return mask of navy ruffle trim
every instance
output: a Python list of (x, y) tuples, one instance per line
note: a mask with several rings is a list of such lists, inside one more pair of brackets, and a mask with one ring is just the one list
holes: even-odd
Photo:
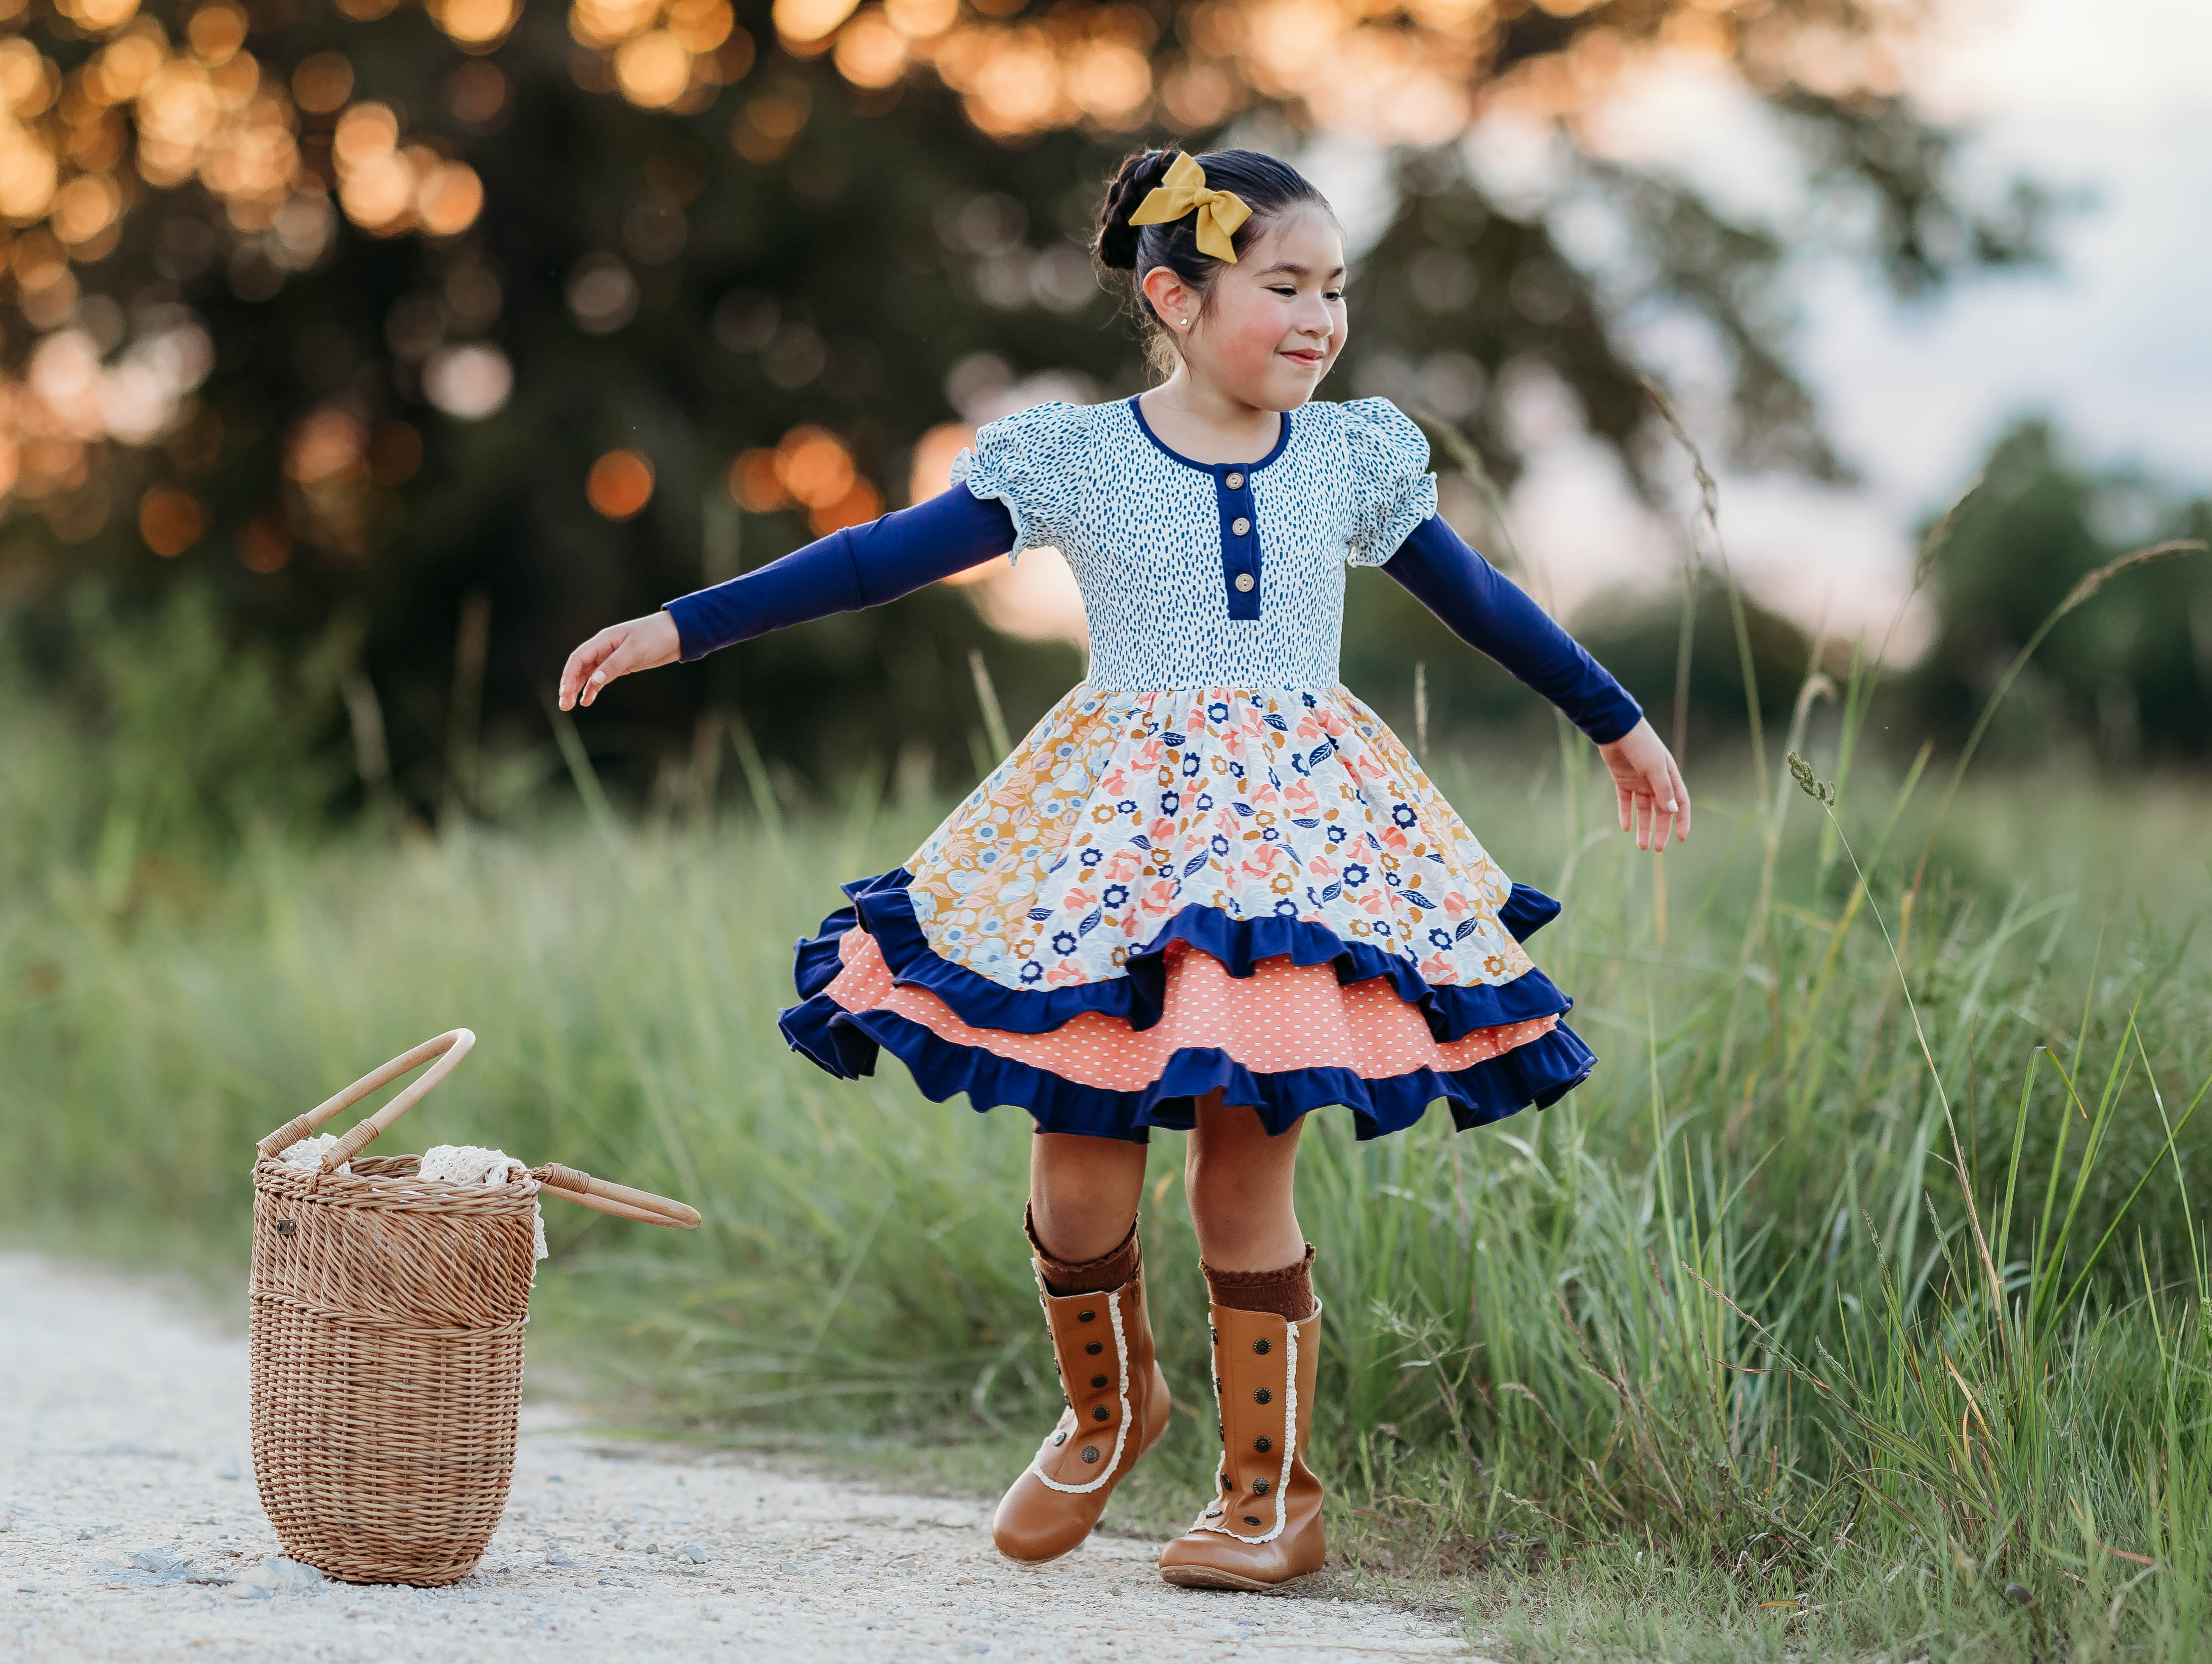
[[(1340, 985), (1387, 976), (1401, 998), (1419, 1009), (1435, 1039), (1449, 1043), (1472, 1032), (1566, 1013), (1573, 1003), (1538, 969), (1499, 985), (1431, 986), (1410, 961), (1363, 943), (1346, 942), (1326, 925), (1293, 918), (1233, 919), (1215, 909), (1194, 904), (1176, 913), (1146, 946), (1129, 954), (1124, 978), (1051, 990), (1013, 990), (938, 956), (922, 933), (908, 891), (912, 875), (902, 869), (842, 887), (854, 905), (829, 915), (817, 935), (797, 943), (796, 979), (802, 997), (818, 993), (837, 972), (837, 940), (857, 923), (873, 936), (896, 984), (923, 987), (944, 1001), (969, 1026), (1021, 1033), (1050, 1033), (1084, 1011), (1098, 1011), (1141, 1031), (1158, 1024), (1164, 1002), (1166, 948), (1178, 939), (1210, 954), (1237, 978), (1249, 977), (1261, 959), (1287, 955), (1299, 966), (1333, 964)], [(1559, 903), (1528, 886), (1516, 884), (1498, 917), (1516, 940), (1523, 940), (1559, 915)]]
[[(798, 942), (793, 976), (803, 1003), (781, 1013), (781, 1027), (789, 1044), (832, 1075), (848, 1079), (872, 1075), (881, 1049), (904, 1061), (923, 1093), (937, 1102), (964, 1092), (979, 1112), (1004, 1103), (1026, 1108), (1041, 1130), (1145, 1142), (1151, 1126), (1188, 1130), (1194, 1100), (1219, 1087), (1228, 1101), (1254, 1106), (1271, 1134), (1285, 1131), (1310, 1108), (1338, 1103), (1352, 1109), (1361, 1140), (1410, 1127), (1437, 1098), (1445, 1099), (1461, 1131), (1500, 1119), (1531, 1105), (1547, 1107), (1588, 1077), (1596, 1058), (1564, 1022), (1540, 1039), (1455, 1073), (1427, 1069), (1381, 1080), (1330, 1067), (1257, 1075), (1217, 1048), (1177, 1051), (1157, 1081), (1141, 1091), (1120, 1091), (1073, 1083), (1048, 1070), (945, 1040), (920, 1024), (884, 1010), (847, 1012), (823, 992), (841, 970), (840, 940), (857, 925), (874, 936), (896, 982), (928, 988), (970, 1026), (1027, 1033), (1050, 1032), (1085, 1010), (1098, 1010), (1146, 1029), (1161, 1016), (1166, 944), (1179, 939), (1212, 954), (1236, 976), (1250, 977), (1258, 960), (1287, 954), (1299, 965), (1334, 963), (1340, 985), (1385, 975), (1443, 1042), (1480, 1028), (1564, 1013), (1572, 1003), (1537, 970), (1499, 988), (1431, 988), (1408, 964), (1363, 944), (1346, 943), (1327, 927), (1291, 919), (1232, 920), (1210, 908), (1188, 907), (1129, 961), (1126, 978), (1054, 990), (1012, 990), (938, 957), (923, 937), (907, 890), (911, 876), (902, 869), (843, 887), (853, 905), (830, 914), (816, 936)], [(1557, 917), (1560, 904), (1528, 887), (1516, 884), (1499, 918), (1520, 941)]]
[(1010, 1104), (1028, 1110), (1040, 1131), (1146, 1142), (1152, 1126), (1188, 1131), (1194, 1124), (1194, 1100), (1219, 1087), (1226, 1101), (1254, 1106), (1271, 1135), (1284, 1132), (1311, 1108), (1340, 1104), (1352, 1110), (1357, 1137), (1364, 1140), (1408, 1128), (1439, 1098), (1448, 1100), (1455, 1125), (1462, 1131), (1506, 1118), (1529, 1106), (1549, 1106), (1588, 1076), (1597, 1059), (1578, 1036), (1564, 1023), (1534, 1040), (1460, 1071), (1447, 1073), (1426, 1068), (1402, 1076), (1373, 1080), (1340, 1068), (1317, 1068), (1257, 1075), (1217, 1048), (1176, 1051), (1157, 1082), (1141, 1091), (1120, 1091), (1073, 1083), (1048, 1070), (944, 1039), (921, 1025), (884, 1010), (848, 1012), (818, 993), (782, 1014), (781, 1027), (790, 1044), (833, 1075), (854, 1079), (872, 1074), (880, 1048), (889, 1050), (906, 1064), (924, 1094), (939, 1103), (964, 1092), (978, 1112)]

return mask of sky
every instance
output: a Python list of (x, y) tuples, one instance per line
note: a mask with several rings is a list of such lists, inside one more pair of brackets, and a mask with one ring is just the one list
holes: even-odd
[[(2060, 224), (2055, 271), (1972, 279), (1931, 302), (1902, 305), (1869, 274), (1826, 265), (1799, 273), (1799, 363), (1821, 400), (1834, 442), (1861, 477), (1856, 487), (1829, 491), (1784, 478), (1722, 478), (1723, 534), (1747, 588), (1814, 626), (1881, 633), (1902, 598), (1917, 525), (1965, 486), (1991, 439), (2017, 415), (2048, 413), (2086, 460), (2141, 464), (2180, 489), (2212, 491), (2212, 314), (2203, 301), (2212, 241), (2212, 4), (2203, 0), (1949, 0), (1911, 69), (1913, 93), (1930, 114), (1973, 129), (1968, 158), (1976, 178), (1996, 180), (2021, 172), (2088, 200)], [(1611, 462), (1540, 408), (1532, 421), (1553, 431), (1512, 504), (1520, 540), (1540, 552), (1563, 610), (1613, 583), (1665, 583), (1679, 559), (1679, 533), (1651, 523), (1628, 497)], [(1607, 144), (1624, 154), (1661, 162), (1744, 206), (1773, 205), (1783, 184), (1747, 99), (1699, 65), (1660, 65), (1625, 94), (1607, 119)]]

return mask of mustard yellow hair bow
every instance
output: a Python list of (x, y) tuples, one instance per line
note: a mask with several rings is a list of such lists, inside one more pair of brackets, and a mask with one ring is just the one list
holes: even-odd
[(1237, 261), (1231, 237), (1252, 214), (1248, 204), (1232, 192), (1209, 189), (1201, 166), (1188, 153), (1180, 153), (1169, 168), (1160, 186), (1151, 191), (1128, 222), (1136, 226), (1172, 222), (1196, 210), (1195, 240), (1200, 251), (1231, 265)]

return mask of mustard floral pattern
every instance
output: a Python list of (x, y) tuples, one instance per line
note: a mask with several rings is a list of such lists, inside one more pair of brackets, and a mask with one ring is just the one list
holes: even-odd
[(1345, 689), (1194, 689), (1111, 693), (1082, 683), (1063, 698), (908, 861), (911, 899), (924, 936), (938, 956), (1012, 988), (1042, 990), (1110, 979), (1182, 909), (1197, 905), (1243, 921), (1272, 916), (1302, 919), (1413, 963), (1430, 985), (1497, 985), (1521, 977), (1534, 965), (1498, 917), (1512, 886), (1385, 724)]

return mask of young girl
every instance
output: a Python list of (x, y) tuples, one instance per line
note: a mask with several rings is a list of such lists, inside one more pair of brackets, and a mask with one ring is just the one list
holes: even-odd
[(1325, 200), (1295, 169), (1255, 152), (1132, 156), (1109, 189), (1096, 250), (1106, 268), (1127, 272), (1164, 380), (1134, 399), (1088, 407), (1046, 403), (983, 428), (945, 493), (592, 637), (566, 663), (560, 704), (591, 703), (611, 680), (841, 610), (878, 604), (998, 555), (1056, 546), (1081, 585), (1090, 630), (1090, 672), (900, 869), (845, 886), (850, 901), (796, 951), (799, 1003), (782, 1015), (789, 1043), (835, 1076), (865, 1076), (888, 1048), (931, 1098), (1022, 1106), (1036, 1121), (1026, 1228), (1068, 1407), (996, 1511), (994, 1540), (1010, 1557), (1042, 1563), (1076, 1548), (1168, 1421), (1170, 1400), (1148, 1326), (1136, 1222), (1151, 1127), (1187, 1131), (1186, 1191), (1208, 1282), (1222, 1452), (1214, 1496), (1159, 1560), (1172, 1582), (1264, 1589), (1322, 1565), (1322, 1486), (1305, 1462), (1322, 1316), (1291, 1192), (1301, 1117), (1317, 1105), (1346, 1106), (1362, 1139), (1407, 1128), (1442, 1097), (1462, 1129), (1554, 1102), (1589, 1073), (1595, 1057), (1561, 1019), (1571, 1004), (1520, 946), (1559, 904), (1503, 875), (1391, 731), (1337, 680), (1345, 565), (1381, 565), (1462, 637), (1556, 703), (1600, 746), (1639, 849), (1688, 835), (1691, 804), (1674, 759), (1620, 685), (1440, 520), (1424, 436), (1389, 401), (1311, 402), (1346, 340), (1343, 236)]

